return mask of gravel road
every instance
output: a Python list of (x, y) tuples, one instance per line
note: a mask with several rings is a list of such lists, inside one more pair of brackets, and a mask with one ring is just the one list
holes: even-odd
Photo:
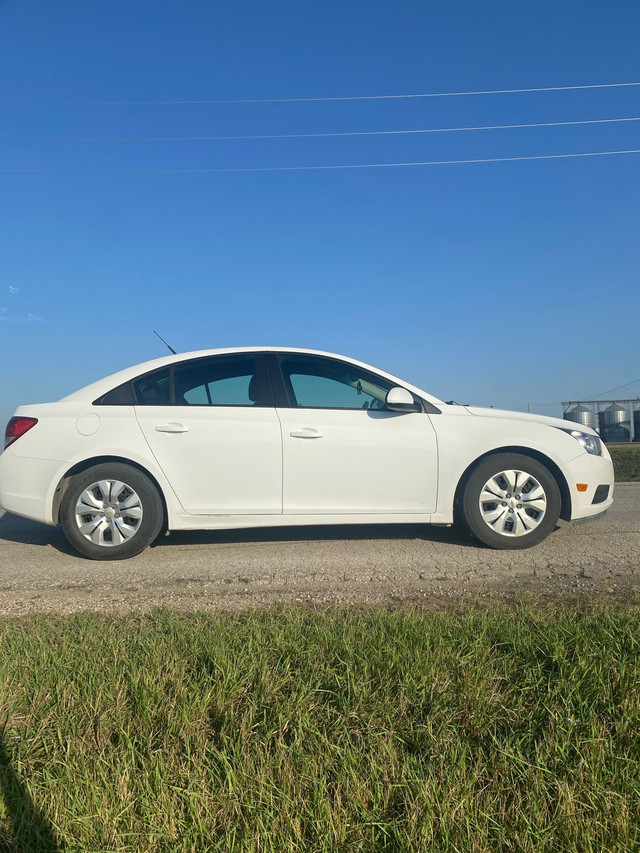
[(315, 527), (245, 531), (172, 533), (135, 559), (102, 564), (73, 556), (59, 530), (5, 514), (0, 515), (0, 615), (22, 615), (37, 612), (72, 613), (82, 611), (109, 613), (145, 610), (155, 606), (170, 606), (185, 610), (229, 608), (269, 605), (285, 601), (327, 603), (394, 604), (404, 601), (426, 602), (460, 598), (511, 597), (526, 593), (547, 596), (596, 592), (622, 598), (640, 599), (640, 483), (616, 485), (615, 504), (603, 520), (576, 527), (564, 523), (537, 548), (519, 552), (496, 552), (478, 544), (460, 530), (414, 525)]

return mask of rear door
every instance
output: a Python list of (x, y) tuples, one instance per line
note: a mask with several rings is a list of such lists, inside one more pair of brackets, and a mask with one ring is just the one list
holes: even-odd
[(264, 356), (259, 353), (238, 353), (206, 357), (176, 364), (140, 378), (134, 382), (136, 416), (147, 442), (186, 512), (195, 515), (280, 514), (282, 510), (282, 454), (280, 424), (272, 400)]

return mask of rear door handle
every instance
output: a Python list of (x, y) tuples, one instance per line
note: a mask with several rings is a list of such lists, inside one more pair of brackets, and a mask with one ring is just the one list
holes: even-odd
[(161, 424), (155, 426), (155, 431), (169, 433), (184, 433), (189, 431), (189, 427), (177, 422), (171, 422), (173, 423)]
[(307, 439), (313, 439), (322, 438), (324, 434), (318, 430), (314, 428), (305, 428), (301, 430), (295, 430), (290, 432), (290, 436), (293, 437)]

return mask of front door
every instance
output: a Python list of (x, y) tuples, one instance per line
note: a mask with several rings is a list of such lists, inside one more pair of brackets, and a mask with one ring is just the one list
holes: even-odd
[(276, 409), (282, 426), (283, 456), (283, 510), (285, 514), (430, 514), (435, 511), (437, 494), (437, 456), (436, 435), (428, 414), (424, 412), (397, 413), (385, 410), (384, 401), (392, 382), (349, 363), (323, 356), (283, 353), (276, 356), (290, 405)]

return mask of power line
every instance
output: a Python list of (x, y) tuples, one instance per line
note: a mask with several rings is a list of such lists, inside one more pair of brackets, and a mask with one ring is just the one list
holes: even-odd
[(379, 131), (361, 131), (273, 134), (209, 136), (143, 137), (66, 138), (0, 138), (0, 144), (31, 144), (54, 143), (58, 144), (75, 143), (127, 143), (152, 142), (219, 141), (260, 140), (342, 137), (443, 133), (534, 128), (631, 122), (640, 121), (640, 117), (624, 117), (620, 118), (534, 123), (498, 125), (490, 126), (475, 126)]
[(630, 386), (640, 382), (640, 377), (637, 379), (619, 386), (597, 394), (591, 395), (593, 398), (602, 397), (606, 395)]
[(273, 98), (228, 99), (150, 100), (116, 101), (71, 101), (45, 102), (1, 102), (0, 107), (50, 107), (73, 106), (148, 106), (171, 105), (207, 105), (281, 103), (326, 102), (383, 100), (414, 99), (507, 94), (530, 93), (632, 87), (640, 86), (640, 82), (623, 82), (619, 83), (591, 84), (564, 86), (524, 88), (492, 90), (441, 92), (381, 95)]
[(166, 169), (97, 170), (56, 170), (0, 171), (0, 176), (42, 176), (46, 175), (59, 176), (73, 175), (78, 176), (97, 175), (180, 174), (250, 173), (255, 172), (285, 172), (339, 170), (430, 166), (544, 160), (606, 156), (629, 154), (640, 154), (640, 149), (593, 152), (489, 158), (404, 162), (293, 166), (271, 167), (238, 167), (216, 168)]

